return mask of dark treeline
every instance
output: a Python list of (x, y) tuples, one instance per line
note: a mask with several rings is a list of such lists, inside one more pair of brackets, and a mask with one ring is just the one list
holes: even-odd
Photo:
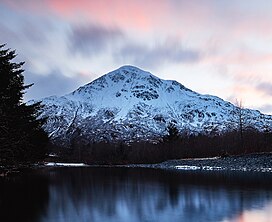
[(23, 102), (23, 96), (25, 92), (31, 85), (24, 85), (24, 79), (22, 65), (25, 63), (16, 63), (12, 61), (16, 56), (15, 51), (8, 49), (3, 49), (4, 45), (0, 45), (0, 163), (4, 163), (11, 164), (21, 162), (35, 161), (44, 158), (46, 152), (45, 148), (48, 138), (41, 126), (45, 123), (45, 119), (38, 119), (40, 111), (41, 105), (40, 103), (27, 104)]
[(72, 161), (83, 161), (90, 164), (115, 164), (138, 163), (156, 163), (170, 159), (189, 158), (208, 157), (219, 156), (240, 155), (252, 153), (271, 152), (272, 150), (272, 133), (263, 133), (252, 130), (247, 130), (243, 132), (243, 142), (241, 139), (239, 131), (235, 131), (215, 136), (178, 134), (171, 132), (174, 134), (168, 133), (159, 143), (143, 142), (137, 142), (129, 144), (117, 143), (107, 143), (103, 142), (80, 145), (80, 140), (70, 148), (53, 148), (52, 150), (61, 156), (61, 160)]

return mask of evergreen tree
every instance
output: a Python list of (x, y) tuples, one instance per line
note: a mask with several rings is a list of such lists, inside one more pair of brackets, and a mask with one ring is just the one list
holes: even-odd
[(24, 62), (16, 63), (11, 61), (16, 57), (15, 51), (8, 49), (3, 49), (4, 45), (0, 45), (0, 160), (9, 162), (18, 160), (23, 161), (35, 160), (35, 159), (43, 157), (45, 153), (45, 148), (48, 138), (42, 127), (46, 119), (37, 119), (41, 105), (40, 103), (36, 103), (29, 105), (23, 102), (23, 96), (25, 92), (31, 85), (24, 85), (24, 78), (23, 74), (24, 70), (21, 68)]
[(176, 141), (180, 139), (180, 134), (175, 124), (171, 122), (167, 125), (166, 129), (167, 133), (168, 134), (164, 136), (164, 142), (172, 142)]

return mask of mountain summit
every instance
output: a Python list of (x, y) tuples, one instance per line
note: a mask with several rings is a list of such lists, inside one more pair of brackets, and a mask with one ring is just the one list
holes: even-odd
[[(104, 141), (111, 142), (118, 141), (127, 142), (149, 140), (156, 140), (166, 134), (166, 128), (169, 123), (174, 123), (180, 132), (186, 131), (192, 134), (216, 134), (232, 130), (238, 127), (240, 108), (215, 96), (206, 95), (202, 95), (191, 90), (176, 81), (168, 80), (163, 80), (150, 73), (133, 66), (123, 66), (116, 70), (102, 76), (67, 95), (59, 97), (49, 97), (42, 100), (44, 107), (41, 117), (47, 117), (48, 119), (45, 129), (49, 134), (52, 142), (62, 146), (69, 146), (73, 140), (79, 138), (86, 143)], [(268, 130), (272, 130), (272, 116), (263, 114), (256, 110), (242, 109), (244, 124), (248, 127), (254, 128), (260, 131)]]

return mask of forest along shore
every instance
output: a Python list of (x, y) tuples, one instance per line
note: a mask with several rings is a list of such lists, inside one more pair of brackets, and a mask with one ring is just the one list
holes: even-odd
[(252, 154), (237, 156), (222, 157), (204, 158), (185, 159), (173, 160), (166, 161), (158, 164), (131, 164), (127, 167), (141, 167), (162, 169), (189, 170), (222, 170), (241, 171), (264, 172), (272, 172), (272, 153), (265, 153), (261, 154)]

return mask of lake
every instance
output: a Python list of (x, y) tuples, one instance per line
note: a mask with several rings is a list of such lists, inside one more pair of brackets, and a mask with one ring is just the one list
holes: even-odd
[(10, 221), (49, 222), (88, 222), (136, 222), (167, 221), (174, 222), (178, 221), (203, 222), (241, 222), (272, 222), (272, 175), (264, 173), (234, 172), (174, 171), (135, 168), (44, 168), (21, 173), (12, 177), (0, 178), (0, 221), (6, 222)]

